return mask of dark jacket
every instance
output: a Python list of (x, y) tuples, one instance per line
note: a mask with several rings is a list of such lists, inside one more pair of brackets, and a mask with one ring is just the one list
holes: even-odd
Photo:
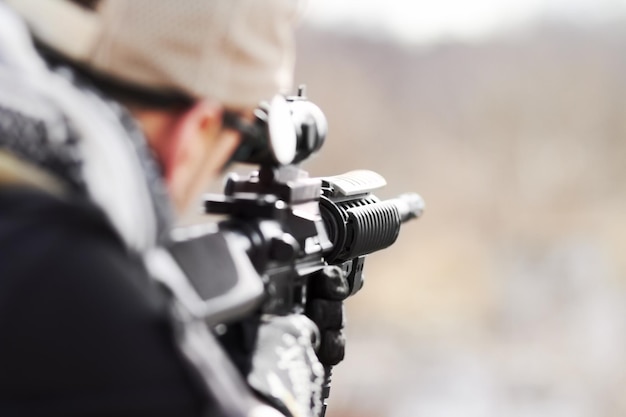
[(206, 397), (176, 351), (166, 295), (148, 275), (141, 261), (126, 250), (100, 210), (82, 199), (60, 199), (47, 193), (25, 187), (0, 185), (0, 416), (17, 416), (198, 416)]

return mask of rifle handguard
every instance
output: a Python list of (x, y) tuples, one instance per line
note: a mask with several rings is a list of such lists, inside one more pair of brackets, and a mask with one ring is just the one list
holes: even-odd
[(324, 256), (328, 263), (341, 263), (388, 247), (395, 242), (399, 234), (401, 224), (406, 221), (420, 216), (424, 208), (424, 203), (421, 197), (414, 193), (407, 193), (393, 199), (381, 201), (369, 191), (386, 185), (384, 178), (375, 172), (361, 170), (323, 179), (323, 195), (320, 200), (320, 208), (323, 220), (330, 239), (333, 244), (333, 249)]

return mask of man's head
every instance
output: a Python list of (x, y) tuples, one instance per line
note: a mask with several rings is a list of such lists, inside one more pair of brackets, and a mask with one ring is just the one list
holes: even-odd
[(228, 160), (238, 145), (239, 137), (237, 133), (222, 126), (223, 111), (235, 112), (247, 118), (260, 101), (290, 89), (294, 61), (293, 44), (293, 27), (300, 8), (297, 0), (10, 0), (10, 4), (23, 16), (39, 42), (93, 75), (121, 96), (141, 124), (152, 147), (163, 165), (168, 186), (177, 208), (182, 210), (193, 201)]

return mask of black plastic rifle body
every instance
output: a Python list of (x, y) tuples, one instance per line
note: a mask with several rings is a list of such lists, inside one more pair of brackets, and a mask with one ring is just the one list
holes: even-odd
[[(245, 147), (239, 154), (246, 155), (247, 161), (258, 164), (261, 168), (242, 178), (233, 174), (228, 178), (223, 195), (210, 195), (205, 200), (205, 212), (227, 216), (218, 226), (221, 231), (239, 236), (239, 241), (257, 271), (264, 281), (265, 295), (258, 312), (265, 314), (279, 314), (303, 313), (306, 307), (309, 279), (318, 271), (328, 265), (338, 265), (345, 271), (352, 295), (362, 288), (363, 280), (363, 263), (367, 254), (386, 248), (396, 242), (402, 223), (421, 215), (425, 204), (419, 195), (410, 193), (382, 202), (371, 192), (386, 184), (384, 178), (372, 171), (355, 171), (334, 177), (312, 178), (300, 166), (300, 162), (322, 147), (326, 134), (325, 118), (319, 109), (303, 97), (301, 90), (299, 96), (290, 98), (290, 116), (274, 123), (289, 123), (295, 126), (294, 158), (287, 164), (277, 162), (267, 150), (272, 147), (272, 134), (282, 129), (272, 128), (271, 110), (257, 118), (259, 137), (244, 138)], [(245, 134), (255, 131), (247, 127)], [(324, 390), (328, 397), (329, 385)]]
[(364, 255), (389, 247), (397, 239), (402, 223), (420, 215), (423, 209), (422, 199), (416, 194), (409, 193), (381, 202), (371, 191), (384, 185), (384, 179), (372, 171), (356, 171), (339, 176), (324, 178), (309, 178), (305, 172), (294, 167), (282, 167), (253, 173), (247, 178), (232, 177), (228, 180), (224, 196), (211, 196), (204, 201), (207, 212), (214, 214), (226, 214), (230, 217), (219, 224), (221, 230), (242, 234), (250, 260), (265, 281), (267, 295), (261, 311), (270, 314), (302, 313), (306, 300), (307, 278), (327, 265), (340, 265), (347, 275), (353, 295), (361, 288)]

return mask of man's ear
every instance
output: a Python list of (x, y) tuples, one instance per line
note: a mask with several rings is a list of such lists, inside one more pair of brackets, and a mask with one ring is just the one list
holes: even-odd
[(223, 110), (221, 106), (209, 101), (202, 101), (178, 116), (169, 136), (171, 149), (166, 167), (166, 185), (180, 214), (186, 212), (206, 189), (209, 183), (218, 176), (222, 169), (234, 152), (240, 140), (238, 132), (222, 128), (222, 120)]
[(191, 107), (180, 113), (171, 127), (163, 144), (165, 148), (162, 157), (162, 161), (167, 181), (175, 180), (172, 178), (182, 166), (189, 165), (194, 158), (196, 158), (205, 151), (206, 147), (211, 147), (216, 140), (222, 124), (222, 108), (219, 104), (206, 100), (200, 100)]

